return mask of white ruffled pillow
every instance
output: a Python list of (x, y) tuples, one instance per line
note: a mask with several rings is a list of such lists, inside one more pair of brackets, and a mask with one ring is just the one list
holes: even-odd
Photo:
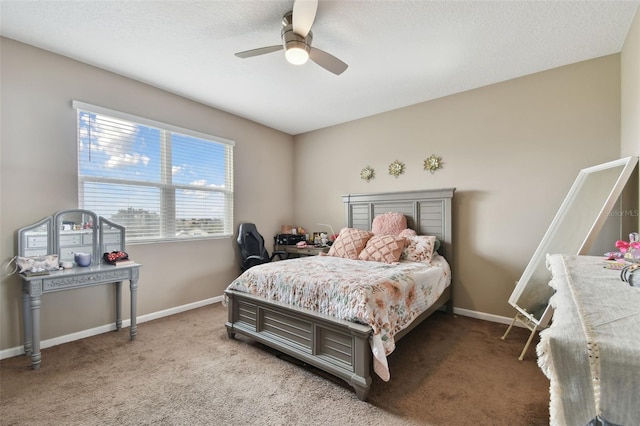
[(430, 263), (434, 255), (436, 238), (435, 236), (409, 236), (405, 238), (405, 244), (401, 258), (412, 261)]

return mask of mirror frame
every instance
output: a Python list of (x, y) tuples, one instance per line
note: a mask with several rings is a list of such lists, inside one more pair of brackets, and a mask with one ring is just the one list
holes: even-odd
[[(547, 303), (554, 291), (548, 284), (551, 278), (550, 273), (546, 268), (546, 255), (557, 253), (583, 255), (587, 253), (603, 226), (615, 203), (621, 194), (638, 161), (638, 157), (627, 157), (581, 170), (556, 215), (523, 273), (508, 301), (512, 306), (533, 323), (544, 328), (552, 317), (552, 310)], [(621, 168), (614, 183), (607, 187), (607, 193), (594, 195), (593, 186), (598, 183), (597, 178), (616, 168)], [(580, 221), (574, 216), (569, 217), (572, 207), (588, 203), (593, 210)], [(521, 299), (526, 290), (529, 297), (524, 304)], [(571, 229), (563, 228), (566, 220), (570, 220)], [(542, 269), (549, 274), (544, 277), (539, 276)], [(532, 312), (531, 306), (541, 307)], [(588, 218), (595, 216), (594, 221)]]
[(46, 225), (46, 229), (45, 233), (47, 238), (46, 245), (47, 254), (53, 254), (54, 245), (52, 236), (53, 234), (53, 216), (48, 216), (38, 222), (18, 230), (18, 256), (24, 257), (28, 255), (26, 252), (29, 248), (29, 243), (25, 240), (29, 237), (28, 233), (38, 230), (41, 226)]
[[(61, 262), (63, 258), (61, 244), (61, 232), (68, 232), (62, 229), (62, 222), (66, 215), (73, 214), (89, 216), (93, 224), (91, 229), (92, 241), (91, 245), (92, 265), (97, 265), (105, 262), (102, 253), (115, 250), (125, 251), (126, 243), (126, 231), (125, 227), (103, 217), (90, 210), (78, 209), (71, 209), (58, 212), (39, 221), (18, 230), (18, 256), (28, 256), (58, 254)], [(30, 247), (29, 237), (40, 237), (46, 240), (33, 241), (35, 247)], [(88, 234), (89, 227), (81, 234)], [(89, 243), (77, 247), (88, 247)], [(29, 234), (38, 231), (37, 235)], [(68, 255), (76, 251), (65, 253)], [(44, 226), (43, 230), (38, 229)], [(42, 253), (45, 249), (47, 253)]]
[[(126, 239), (125, 227), (114, 222), (101, 216), (99, 218), (99, 246), (98, 248), (100, 253), (105, 253), (113, 251), (114, 247), (108, 248), (107, 245), (111, 243), (108, 240), (105, 235), (105, 230), (110, 231), (108, 230), (115, 229), (119, 234), (119, 247), (116, 249), (120, 251), (125, 251), (126, 243), (125, 239)], [(100, 258), (100, 263), (106, 263), (101, 255)], [(107, 230), (107, 227), (112, 228)]]
[[(81, 209), (68, 209), (70, 210), (59, 211), (54, 216), (54, 251), (58, 254), (61, 261), (66, 258), (64, 257), (62, 252), (63, 248), (61, 245), (62, 237), (61, 232), (75, 232), (73, 231), (64, 231), (62, 228), (62, 221), (66, 215), (74, 214), (83, 215), (87, 215), (91, 219), (92, 227), (90, 228), (92, 237), (91, 248), (91, 264), (96, 263), (101, 258), (101, 254), (98, 251), (99, 242), (98, 241), (98, 216), (93, 211)], [(73, 255), (72, 258), (67, 260), (73, 261)], [(70, 253), (75, 254), (76, 251)]]

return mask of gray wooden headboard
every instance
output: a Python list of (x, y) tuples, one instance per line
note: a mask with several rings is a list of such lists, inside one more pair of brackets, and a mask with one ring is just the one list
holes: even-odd
[(442, 189), (386, 193), (350, 194), (341, 196), (345, 204), (346, 222), (348, 227), (366, 230), (371, 230), (372, 221), (377, 215), (390, 212), (398, 212), (406, 215), (408, 227), (414, 229), (418, 235), (434, 235), (440, 240), (441, 244), (439, 252), (449, 260), (452, 254), (452, 199), (455, 188), (446, 188)]

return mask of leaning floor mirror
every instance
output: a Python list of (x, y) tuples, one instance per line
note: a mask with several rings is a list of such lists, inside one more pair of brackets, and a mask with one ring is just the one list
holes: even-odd
[(550, 273), (546, 266), (546, 254), (589, 254), (589, 251), (622, 192), (638, 161), (638, 157), (627, 157), (581, 170), (556, 215), (529, 262), (508, 301), (518, 312), (502, 338), (504, 339), (517, 321), (532, 331), (519, 359), (522, 360), (537, 330), (547, 326), (552, 316), (552, 310), (548, 302), (553, 293), (553, 289), (548, 284), (551, 278)]

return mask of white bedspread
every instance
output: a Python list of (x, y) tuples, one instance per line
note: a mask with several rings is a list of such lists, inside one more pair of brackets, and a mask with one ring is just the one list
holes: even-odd
[(394, 335), (409, 325), (414, 319), (431, 306), (451, 283), (450, 267), (443, 257), (435, 256), (431, 264), (406, 261), (395, 264), (339, 258), (328, 256), (312, 256), (258, 265), (246, 271), (229, 285), (229, 289), (247, 293), (308, 309), (344, 320), (370, 325), (373, 330), (371, 345), (374, 357), (374, 371), (386, 382), (390, 377), (386, 356), (395, 349)]
[(556, 291), (549, 302), (555, 310), (552, 325), (541, 333), (541, 340), (537, 348), (539, 365), (550, 380), (550, 412), (552, 425), (576, 425), (599, 424), (640, 425), (640, 405), (637, 400), (640, 393), (640, 288), (635, 288), (620, 280), (620, 271), (603, 268), (605, 263), (603, 257), (556, 255), (547, 256), (547, 264), (552, 273), (551, 285)]

